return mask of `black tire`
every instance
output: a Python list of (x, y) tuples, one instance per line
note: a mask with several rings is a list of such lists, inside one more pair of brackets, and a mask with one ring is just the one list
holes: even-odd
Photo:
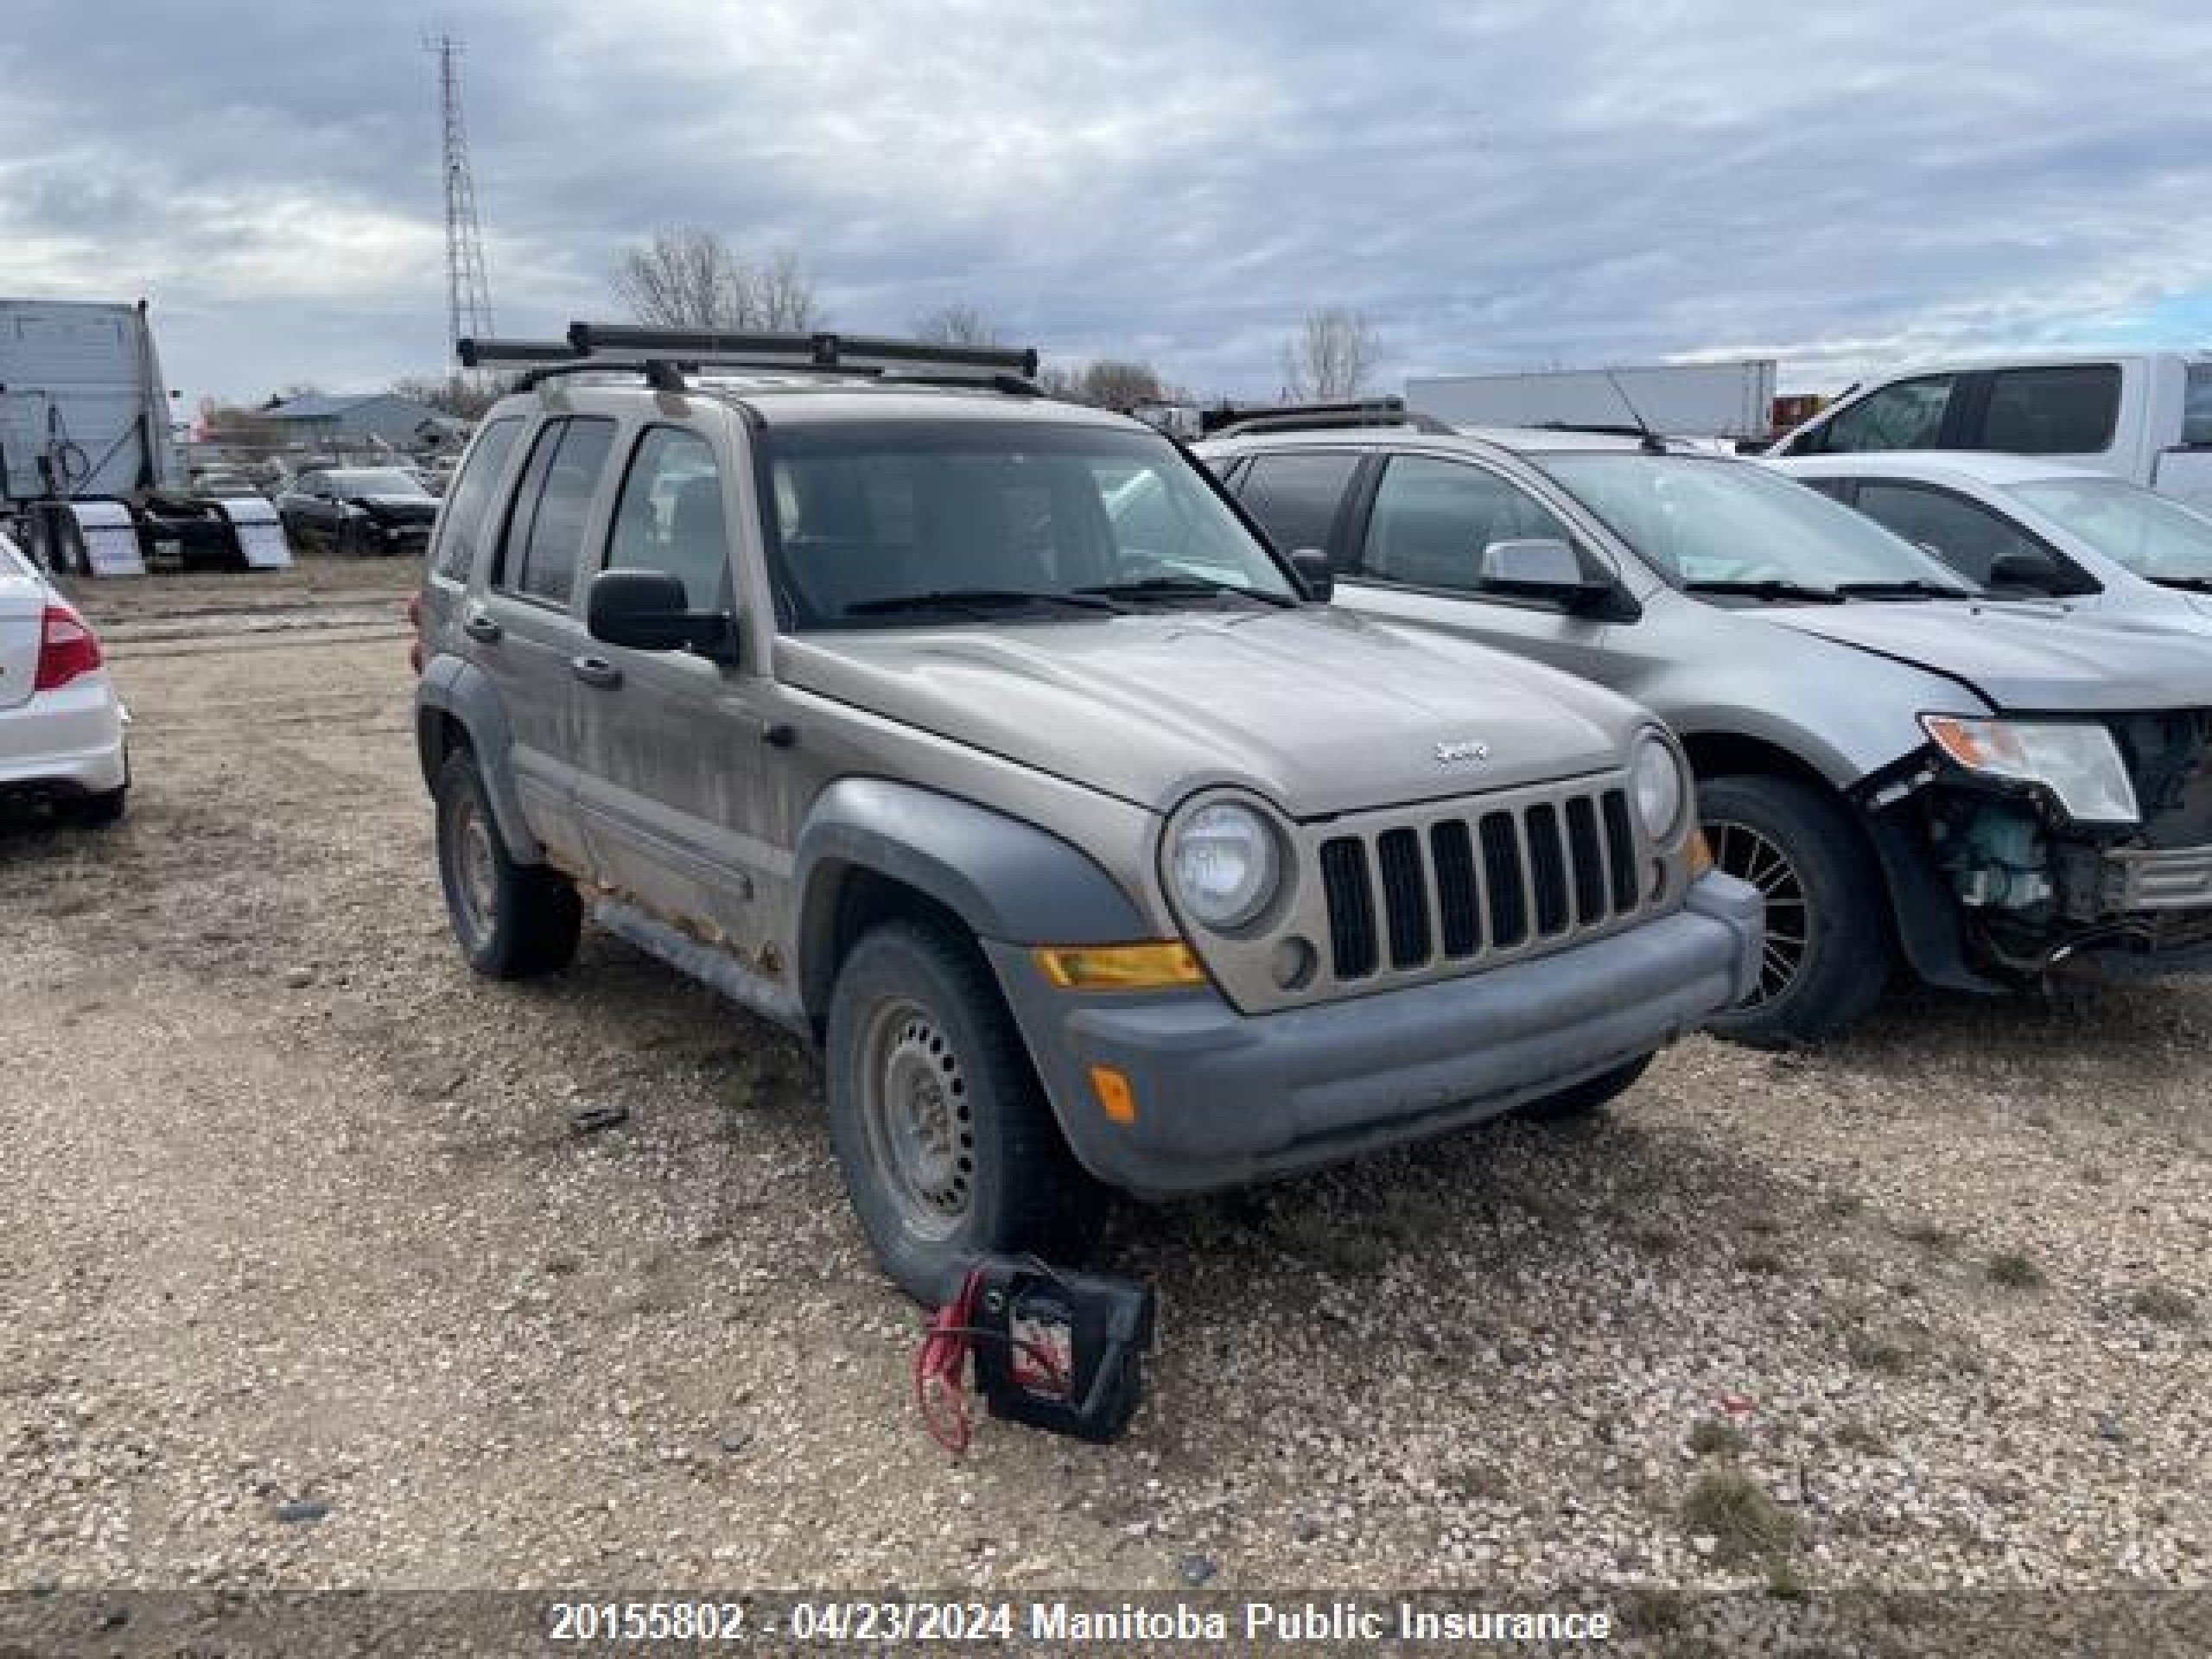
[(1759, 887), (1768, 903), (1768, 938), (1759, 986), (1748, 999), (1710, 1022), (1715, 1034), (1754, 1046), (1772, 1047), (1816, 1041), (1853, 1022), (1873, 1007), (1897, 961), (1886, 886), (1872, 849), (1840, 804), (1821, 789), (1794, 780), (1758, 775), (1712, 779), (1699, 785), (1700, 817), (1718, 866)]
[(369, 551), (361, 522), (349, 516), (340, 519), (332, 537), (333, 552), (339, 556), (359, 558), (366, 556)]
[(518, 863), (510, 856), (499, 830), (472, 753), (463, 747), (448, 755), (439, 772), (435, 790), (437, 849), (442, 883), (453, 929), (465, 958), (476, 972), (498, 980), (522, 979), (559, 971), (573, 960), (581, 931), (582, 903), (569, 880), (545, 866)]
[(1554, 1122), (1584, 1117), (1597, 1113), (1632, 1086), (1644, 1075), (1656, 1056), (1649, 1054), (1521, 1107), (1518, 1115), (1531, 1121)]
[(827, 1096), (831, 1137), (856, 1214), (887, 1276), (925, 1306), (950, 1301), (977, 1255), (1031, 1252), (1073, 1264), (1095, 1237), (1103, 1196), (1067, 1149), (1012, 1019), (978, 951), (945, 926), (903, 919), (881, 925), (858, 941), (842, 963), (831, 995), (827, 1032)]
[(112, 790), (84, 796), (69, 804), (71, 814), (79, 824), (93, 827), (105, 827), (118, 822), (124, 816), (127, 802), (128, 785)]

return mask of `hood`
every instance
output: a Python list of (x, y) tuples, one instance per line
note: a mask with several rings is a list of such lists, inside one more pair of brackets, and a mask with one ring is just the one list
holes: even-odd
[(1403, 632), (1338, 611), (1316, 608), (1255, 613), (1174, 613), (981, 627), (850, 631), (785, 637), (778, 641), (778, 675), (786, 682), (1165, 812), (1201, 786), (1233, 785), (1255, 790), (1300, 820), (1577, 775), (1623, 764), (1629, 737), (1651, 717), (1599, 688), (1478, 646)]
[(429, 518), (435, 516), (437, 502), (435, 499), (406, 495), (369, 494), (347, 497), (350, 502), (380, 516), (400, 518)]
[(1963, 683), (1999, 709), (2038, 712), (2109, 712), (2212, 707), (2212, 632), (2200, 633), (2071, 613), (2054, 603), (1936, 602), (1857, 602), (1837, 606), (1774, 607), (1756, 613), (1763, 620), (1914, 665)]

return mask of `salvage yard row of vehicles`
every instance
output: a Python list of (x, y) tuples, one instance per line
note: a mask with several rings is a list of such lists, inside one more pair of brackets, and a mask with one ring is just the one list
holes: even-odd
[(709, 337), (578, 324), (565, 341), (485, 342), (470, 357), (527, 371), (482, 424), (440, 515), (417, 606), (417, 737), (450, 921), (471, 965), (505, 978), (564, 966), (588, 909), (601, 924), (799, 1033), (823, 1051), (832, 1140), (862, 1226), (889, 1274), (918, 1298), (943, 1300), (979, 1251), (1079, 1249), (1100, 1185), (1164, 1196), (1268, 1177), (1515, 1110), (1548, 1117), (1593, 1110), (1633, 1083), (1656, 1049), (1702, 1024), (1760, 1042), (1818, 1036), (1865, 1010), (1899, 960), (1936, 982), (1995, 990), (2087, 957), (2163, 969), (2212, 954), (2212, 651), (2191, 629), (1995, 598), (1942, 559), (1763, 466), (1646, 436), (1458, 433), (1401, 410), (1276, 413), (1216, 435), (1196, 455), (1134, 421), (1039, 397), (1032, 354), (817, 336)]

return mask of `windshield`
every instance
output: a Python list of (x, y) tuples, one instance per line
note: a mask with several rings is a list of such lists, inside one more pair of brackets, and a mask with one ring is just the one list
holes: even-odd
[(1980, 592), (1937, 560), (1817, 492), (1748, 462), (1688, 455), (1585, 452), (1532, 457), (1662, 574), (1686, 587), (1760, 585), (1848, 593), (1853, 587), (1929, 589), (1964, 596)]
[(2064, 478), (2037, 480), (2008, 486), (2007, 491), (2133, 573), (2154, 581), (2191, 581), (2212, 578), (2212, 521), (2190, 509), (2120, 480)]
[(422, 496), (427, 494), (419, 481), (410, 474), (396, 469), (347, 469), (326, 474), (334, 493), (349, 495), (388, 495)]
[(1141, 607), (1294, 603), (1294, 585), (1191, 462), (1160, 435), (1112, 428), (995, 421), (950, 423), (893, 422), (769, 429), (764, 444), (773, 514), (772, 555), (784, 624), (802, 630), (1020, 615), (1027, 620)]

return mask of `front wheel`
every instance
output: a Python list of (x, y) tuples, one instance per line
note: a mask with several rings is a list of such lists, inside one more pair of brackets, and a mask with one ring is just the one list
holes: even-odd
[(1707, 780), (1698, 789), (1702, 826), (1718, 868), (1758, 888), (1765, 903), (1765, 938), (1758, 982), (1749, 997), (1710, 1021), (1715, 1034), (1760, 1047), (1815, 1041), (1841, 1029), (1872, 1008), (1887, 982), (1895, 962), (1885, 881), (1866, 840), (1838, 803), (1823, 791), (1794, 779), (1736, 775)]
[(827, 1029), (827, 1096), (832, 1141), (857, 1216), (884, 1270), (905, 1291), (926, 1305), (950, 1300), (976, 1255), (998, 1253), (1081, 1254), (1099, 1217), (1097, 1190), (1068, 1151), (1008, 1011), (974, 946), (939, 925), (896, 920), (866, 934), (843, 962), (832, 993)]

